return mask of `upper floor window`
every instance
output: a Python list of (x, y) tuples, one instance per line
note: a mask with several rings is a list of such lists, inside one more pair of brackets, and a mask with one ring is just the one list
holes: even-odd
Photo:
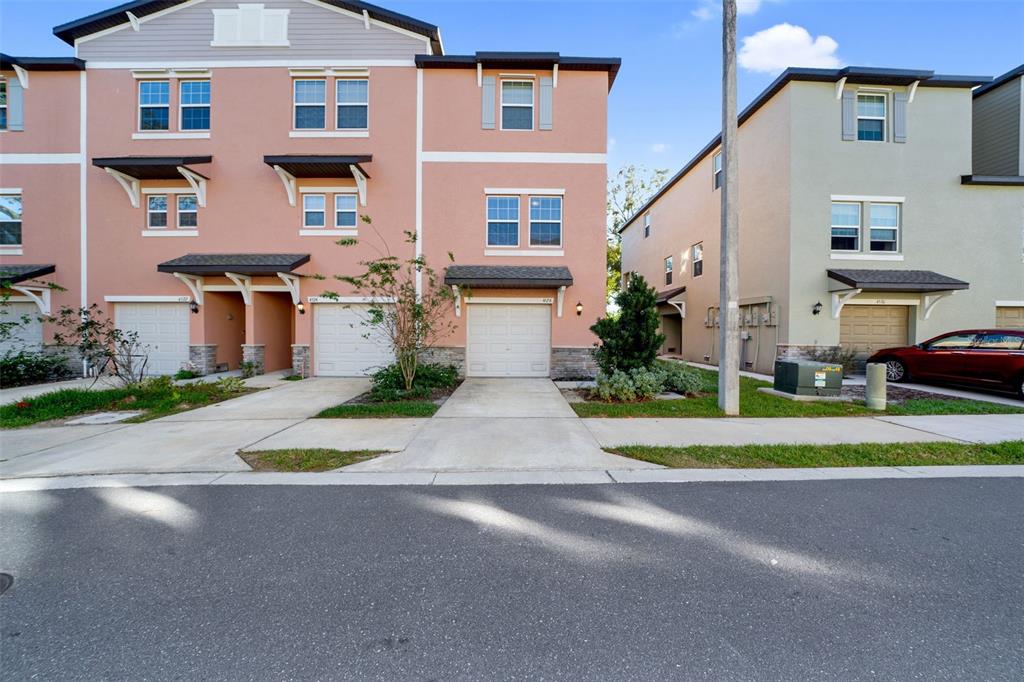
[(310, 228), (323, 228), (326, 224), (326, 197), (322, 194), (305, 194), (303, 197), (303, 227)]
[(713, 189), (721, 188), (723, 174), (722, 171), (722, 156), (721, 152), (717, 152), (713, 157)]
[(147, 226), (152, 229), (162, 229), (168, 227), (168, 207), (166, 195), (150, 195), (147, 199)]
[(294, 103), (294, 129), (324, 129), (326, 125), (326, 79), (315, 79), (309, 80), (301, 79), (294, 81), (293, 99)]
[(210, 130), (210, 80), (197, 80), (195, 81), (184, 81), (180, 83), (179, 101), (181, 119), (180, 126), (181, 131), (196, 130)]
[[(843, 201), (833, 201), (831, 207), (831, 223), (830, 234), (832, 251), (882, 253), (896, 254), (901, 250), (900, 241), (900, 228), (902, 207), (900, 201), (881, 202), (871, 201), (866, 196), (862, 202), (856, 197), (834, 197)], [(868, 238), (863, 240), (862, 235)]]
[(875, 252), (899, 252), (898, 237), (900, 218), (900, 205), (895, 203), (870, 203), (870, 214), (869, 250)]
[(693, 277), (700, 277), (703, 273), (703, 247), (702, 243), (698, 243), (691, 248), (692, 256), (691, 258), (692, 262), (692, 269)]
[(196, 195), (186, 194), (177, 196), (177, 228), (194, 229), (198, 227), (198, 204)]
[(860, 245), (861, 207), (860, 203), (833, 202), (831, 209), (831, 250), (836, 251), (860, 251)]
[(650, 212), (646, 212), (643, 217), (643, 228), (644, 238), (650, 237), (651, 231), (651, 216)]
[(337, 79), (336, 84), (337, 116), (336, 125), (338, 129), (366, 129), (368, 125), (368, 81), (364, 79)]
[(0, 246), (22, 246), (22, 196), (17, 194), (0, 195)]
[(7, 123), (7, 83), (6, 79), (0, 79), (0, 130), (6, 130), (8, 126)]
[(673, 258), (674, 257), (670, 256), (664, 259), (665, 273), (665, 284), (668, 285), (672, 284), (674, 267), (673, 269)]
[(335, 194), (335, 227), (340, 228), (355, 228), (357, 224), (357, 196), (354, 194)]
[(139, 129), (144, 131), (161, 130), (169, 130), (170, 90), (170, 81), (139, 81)]
[(501, 82), (501, 129), (506, 130), (532, 130), (534, 118), (534, 85), (532, 81), (526, 80), (506, 80)]
[(519, 230), (519, 196), (488, 196), (487, 201), (487, 246), (518, 246), (519, 242), (518, 234)]
[(857, 112), (857, 139), (869, 141), (884, 141), (886, 124), (886, 94), (858, 93), (856, 102)]
[(530, 246), (547, 246), (554, 247), (561, 246), (562, 220), (562, 197), (530, 197)]

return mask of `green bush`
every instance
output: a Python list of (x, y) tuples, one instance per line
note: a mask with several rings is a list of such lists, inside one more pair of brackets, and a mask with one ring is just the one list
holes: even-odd
[(22, 386), (70, 378), (73, 374), (64, 355), (49, 355), (35, 351), (20, 351), (16, 353), (10, 352), (0, 359), (0, 386), (5, 388)]
[(660, 319), (656, 309), (656, 293), (640, 275), (631, 278), (627, 287), (615, 296), (619, 311), (618, 316), (599, 319), (590, 329), (602, 340), (594, 352), (595, 359), (601, 371), (609, 375), (618, 370), (627, 372), (637, 369), (649, 369), (653, 367), (660, 347), (665, 338), (660, 332)]
[(706, 388), (704, 378), (700, 372), (680, 363), (674, 362), (658, 361), (657, 366), (664, 374), (663, 390), (671, 391), (683, 395), (693, 395), (704, 392)]
[(428, 398), (436, 390), (453, 388), (458, 380), (458, 370), (455, 366), (436, 364), (420, 364), (417, 369), (411, 390), (405, 390), (405, 384), (401, 368), (396, 362), (377, 371), (371, 375), (372, 388), (370, 394), (370, 400), (376, 402), (385, 402)]
[(200, 376), (197, 372), (187, 369), (180, 369), (172, 376), (176, 380), (186, 380), (196, 378)]
[(258, 368), (257, 363), (250, 361), (241, 361), (239, 367), (243, 378), (251, 378), (255, 376)]
[(599, 372), (593, 396), (602, 401), (609, 402), (632, 402), (649, 400), (666, 390), (686, 395), (693, 395), (705, 391), (704, 380), (699, 372), (680, 364), (658, 361), (652, 369), (634, 369), (628, 372), (617, 370), (610, 373)]

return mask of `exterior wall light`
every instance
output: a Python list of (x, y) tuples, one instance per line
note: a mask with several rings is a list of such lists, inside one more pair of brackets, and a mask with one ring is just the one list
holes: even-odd
[(583, 310), (583, 306), (582, 302), (578, 302), (575, 307), (577, 316), (582, 316)]
[(306, 311), (305, 308), (304, 304), (300, 301), (300, 302), (296, 304), (296, 306), (297, 310), (300, 315), (304, 315)]
[(189, 308), (192, 314), (198, 314), (199, 312), (199, 305), (196, 301), (192, 300), (189, 305)]
[(814, 315), (819, 315), (822, 309), (822, 304), (819, 300), (818, 302), (816, 302), (812, 308), (812, 314)]

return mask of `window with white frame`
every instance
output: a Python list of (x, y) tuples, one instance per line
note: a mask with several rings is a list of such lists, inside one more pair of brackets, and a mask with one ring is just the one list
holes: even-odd
[(504, 80), (501, 84), (501, 129), (506, 130), (532, 130), (534, 118), (534, 82), (529, 80)]
[(713, 189), (717, 189), (721, 187), (723, 175), (722, 158), (721, 152), (717, 152), (713, 157)]
[(194, 80), (192, 81), (181, 81), (179, 88), (180, 126), (181, 131), (204, 131), (210, 129), (211, 108), (210, 103), (210, 80)]
[(326, 197), (322, 194), (303, 194), (303, 227), (308, 228), (321, 228), (325, 227), (326, 205)]
[(530, 197), (530, 246), (538, 246), (557, 247), (562, 245), (562, 197)]
[(162, 229), (168, 227), (168, 207), (166, 195), (151, 195), (147, 197), (147, 226), (152, 229)]
[(351, 129), (368, 129), (368, 81), (364, 79), (336, 79), (336, 102), (337, 106), (336, 119), (336, 126), (338, 130)]
[(294, 129), (324, 129), (326, 125), (326, 79), (297, 79), (293, 81)]
[(861, 204), (850, 202), (832, 202), (831, 209), (831, 251), (860, 251)]
[(873, 252), (898, 252), (900, 247), (898, 242), (900, 219), (900, 205), (895, 203), (871, 203), (869, 207), (869, 250)]
[(139, 129), (143, 131), (165, 131), (169, 129), (170, 92), (170, 81), (140, 81), (138, 93), (139, 97)]
[(669, 256), (664, 259), (665, 275), (665, 284), (668, 285), (672, 284), (674, 267), (673, 269), (673, 256)]
[(0, 130), (6, 130), (8, 126), (7, 119), (7, 83), (6, 79), (0, 78)]
[(486, 200), (487, 218), (487, 246), (497, 246), (514, 247), (519, 245), (519, 196), (488, 196)]
[(0, 196), (0, 246), (22, 246), (22, 196), (18, 194), (5, 194)]
[(646, 212), (643, 217), (643, 230), (644, 238), (649, 238), (651, 234), (651, 212)]
[(354, 194), (337, 194), (334, 196), (335, 204), (335, 226), (338, 228), (355, 228), (357, 225), (357, 196)]
[(192, 229), (198, 228), (198, 203), (196, 195), (188, 194), (183, 194), (177, 196), (177, 228)]
[(886, 124), (886, 95), (882, 93), (858, 93), (856, 102), (857, 112), (857, 139), (868, 141), (884, 141)]
[(691, 248), (692, 258), (691, 256), (693, 277), (700, 277), (703, 273), (703, 246), (701, 242), (692, 246)]

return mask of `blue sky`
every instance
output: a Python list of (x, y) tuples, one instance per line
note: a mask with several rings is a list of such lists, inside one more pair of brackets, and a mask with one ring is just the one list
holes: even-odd
[[(610, 171), (630, 162), (676, 170), (720, 130), (720, 3), (713, 0), (580, 0), (556, 2), (545, 0), (490, 1), (420, 0), (377, 0), (376, 4), (440, 25), (448, 54), (490, 50), (551, 50), (573, 55), (622, 57), (623, 66), (610, 98)], [(964, 75), (999, 75), (1024, 61), (1024, 0), (885, 1), (881, 0), (739, 0), (741, 13), (738, 30), (742, 51), (738, 93), (742, 107), (774, 79), (781, 64), (812, 66), (850, 65), (919, 68)], [(0, 49), (9, 54), (29, 56), (71, 55), (72, 49), (51, 35), (52, 26), (119, 4), (116, 0), (0, 0)]]

